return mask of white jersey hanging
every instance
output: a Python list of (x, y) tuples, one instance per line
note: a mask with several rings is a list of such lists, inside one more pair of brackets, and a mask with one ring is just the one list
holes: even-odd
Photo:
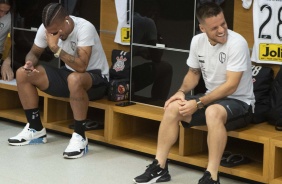
[(129, 45), (130, 43), (130, 0), (115, 0), (116, 12), (117, 12), (118, 24), (116, 33), (115, 37), (114, 42), (124, 45)]
[(254, 38), (254, 43), (252, 55), (251, 60), (258, 63), (278, 64), (282, 64), (282, 1), (274, 0), (254, 0), (253, 5), (253, 16)]

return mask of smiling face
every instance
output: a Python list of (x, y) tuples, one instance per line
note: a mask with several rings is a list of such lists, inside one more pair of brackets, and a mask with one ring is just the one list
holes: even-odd
[(11, 6), (10, 8), (10, 5), (3, 3), (1, 4), (0, 5), (0, 18), (4, 17), (10, 10)]
[(227, 24), (224, 17), (224, 15), (222, 12), (217, 15), (218, 16), (214, 16), (204, 19), (200, 24), (200, 28), (202, 32), (206, 33), (211, 44), (211, 45), (215, 45), (218, 43), (222, 44), (226, 43), (227, 39), (227, 28), (228, 30)]

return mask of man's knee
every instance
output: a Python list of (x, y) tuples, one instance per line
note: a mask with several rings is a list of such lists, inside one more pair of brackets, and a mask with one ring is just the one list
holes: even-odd
[(69, 87), (70, 86), (77, 86), (81, 85), (81, 80), (82, 82), (81, 77), (78, 73), (74, 72), (70, 74), (69, 75), (67, 79)]
[[(83, 74), (75, 72), (74, 72), (70, 74), (69, 75), (67, 79), (68, 85), (70, 92), (75, 91), (79, 89), (84, 89), (86, 91), (87, 86), (87, 82), (84, 77), (83, 79)], [(89, 82), (90, 87), (87, 88), (90, 88), (91, 87), (90, 83), (92, 82)]]
[(184, 119), (185, 117), (182, 116), (179, 112), (179, 105), (178, 101), (174, 101), (170, 103), (166, 108), (164, 114), (164, 116), (168, 117), (172, 117), (173, 119), (177, 119), (177, 121), (180, 121)]
[(207, 108), (205, 113), (206, 117), (206, 120), (207, 126), (212, 125), (214, 126), (216, 124), (220, 125), (224, 125), (226, 123), (227, 117), (227, 113), (224, 107), (220, 105), (216, 104), (214, 105), (212, 105)]
[(26, 77), (28, 77), (28, 75), (23, 68), (18, 68), (16, 72), (16, 78), (17, 82), (20, 82), (26, 80)]
[(171, 102), (166, 108), (165, 114), (168, 110), (168, 112), (172, 111), (170, 112), (178, 111), (176, 112), (180, 111), (177, 109), (179, 109), (179, 105), (178, 100)]

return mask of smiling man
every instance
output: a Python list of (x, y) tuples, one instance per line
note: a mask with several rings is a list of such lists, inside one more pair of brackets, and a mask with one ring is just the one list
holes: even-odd
[[(197, 8), (197, 18), (199, 22), (199, 26), (202, 33), (193, 37), (187, 62), (189, 69), (178, 91), (170, 98), (166, 102), (164, 106), (165, 111), (159, 130), (157, 150), (155, 160), (148, 167), (143, 174), (134, 178), (134, 183), (151, 183), (169, 181), (171, 178), (168, 169), (167, 159), (170, 149), (178, 138), (180, 120), (185, 128), (189, 128), (193, 126), (206, 125), (208, 129), (207, 143), (208, 145), (208, 165), (203, 177), (199, 180), (199, 184), (220, 184), (218, 171), (222, 155), (226, 145), (227, 139), (227, 131), (245, 127), (250, 123), (251, 116), (255, 100), (254, 98), (252, 76), (251, 64), (248, 46), (246, 40), (240, 35), (228, 29), (224, 16), (223, 11), (220, 6), (214, 3), (206, 3)], [(185, 95), (197, 86), (202, 74), (207, 91), (203, 94), (193, 96)]]
[[(23, 145), (45, 143), (47, 142), (46, 131), (41, 122), (38, 105), (39, 97), (38, 98), (37, 88), (51, 95), (61, 97), (66, 97), (70, 98), (70, 103), (73, 113), (75, 124), (74, 132), (68, 146), (62, 155), (66, 158), (78, 158), (87, 153), (88, 141), (85, 135), (84, 124), (86, 121), (89, 100), (101, 99), (105, 94), (109, 77), (108, 73), (109, 69), (107, 60), (98, 35), (94, 26), (86, 20), (78, 17), (70, 16), (66, 10), (58, 3), (50, 3), (44, 9), (42, 15), (42, 20), (43, 24), (39, 27), (32, 47), (27, 55), (25, 64), (22, 68), (18, 69), (16, 77), (19, 96), (25, 112), (28, 122), (22, 132), (8, 140), (10, 145)], [(48, 65), (40, 65), (39, 58), (46, 47), (49, 47), (56, 57), (66, 64), (61, 68), (55, 68)]]

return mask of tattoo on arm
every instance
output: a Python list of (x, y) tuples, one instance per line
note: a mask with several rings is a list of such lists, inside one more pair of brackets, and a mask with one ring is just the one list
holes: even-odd
[(75, 56), (70, 55), (69, 57), (69, 61), (70, 63), (74, 63), (75, 61)]
[[(77, 48), (77, 58), (81, 58), (79, 57), (83, 54), (88, 55), (90, 55), (86, 52), (87, 51), (82, 48)], [(69, 63), (74, 63), (76, 58), (76, 56), (69, 55), (68, 59)], [(84, 64), (86, 65), (85, 61)], [(82, 59), (81, 61), (83, 61)]]
[[(91, 59), (90, 58), (90, 57), (89, 53), (86, 51), (87, 50), (82, 47), (78, 47), (77, 50), (77, 54), (79, 59), (81, 55), (83, 55), (87, 56), (88, 59), (87, 60)], [(85, 65), (87, 65), (87, 63), (83, 60), (82, 60)]]
[(197, 75), (201, 75), (201, 71), (200, 68), (194, 68), (190, 67), (189, 70), (195, 74)]

